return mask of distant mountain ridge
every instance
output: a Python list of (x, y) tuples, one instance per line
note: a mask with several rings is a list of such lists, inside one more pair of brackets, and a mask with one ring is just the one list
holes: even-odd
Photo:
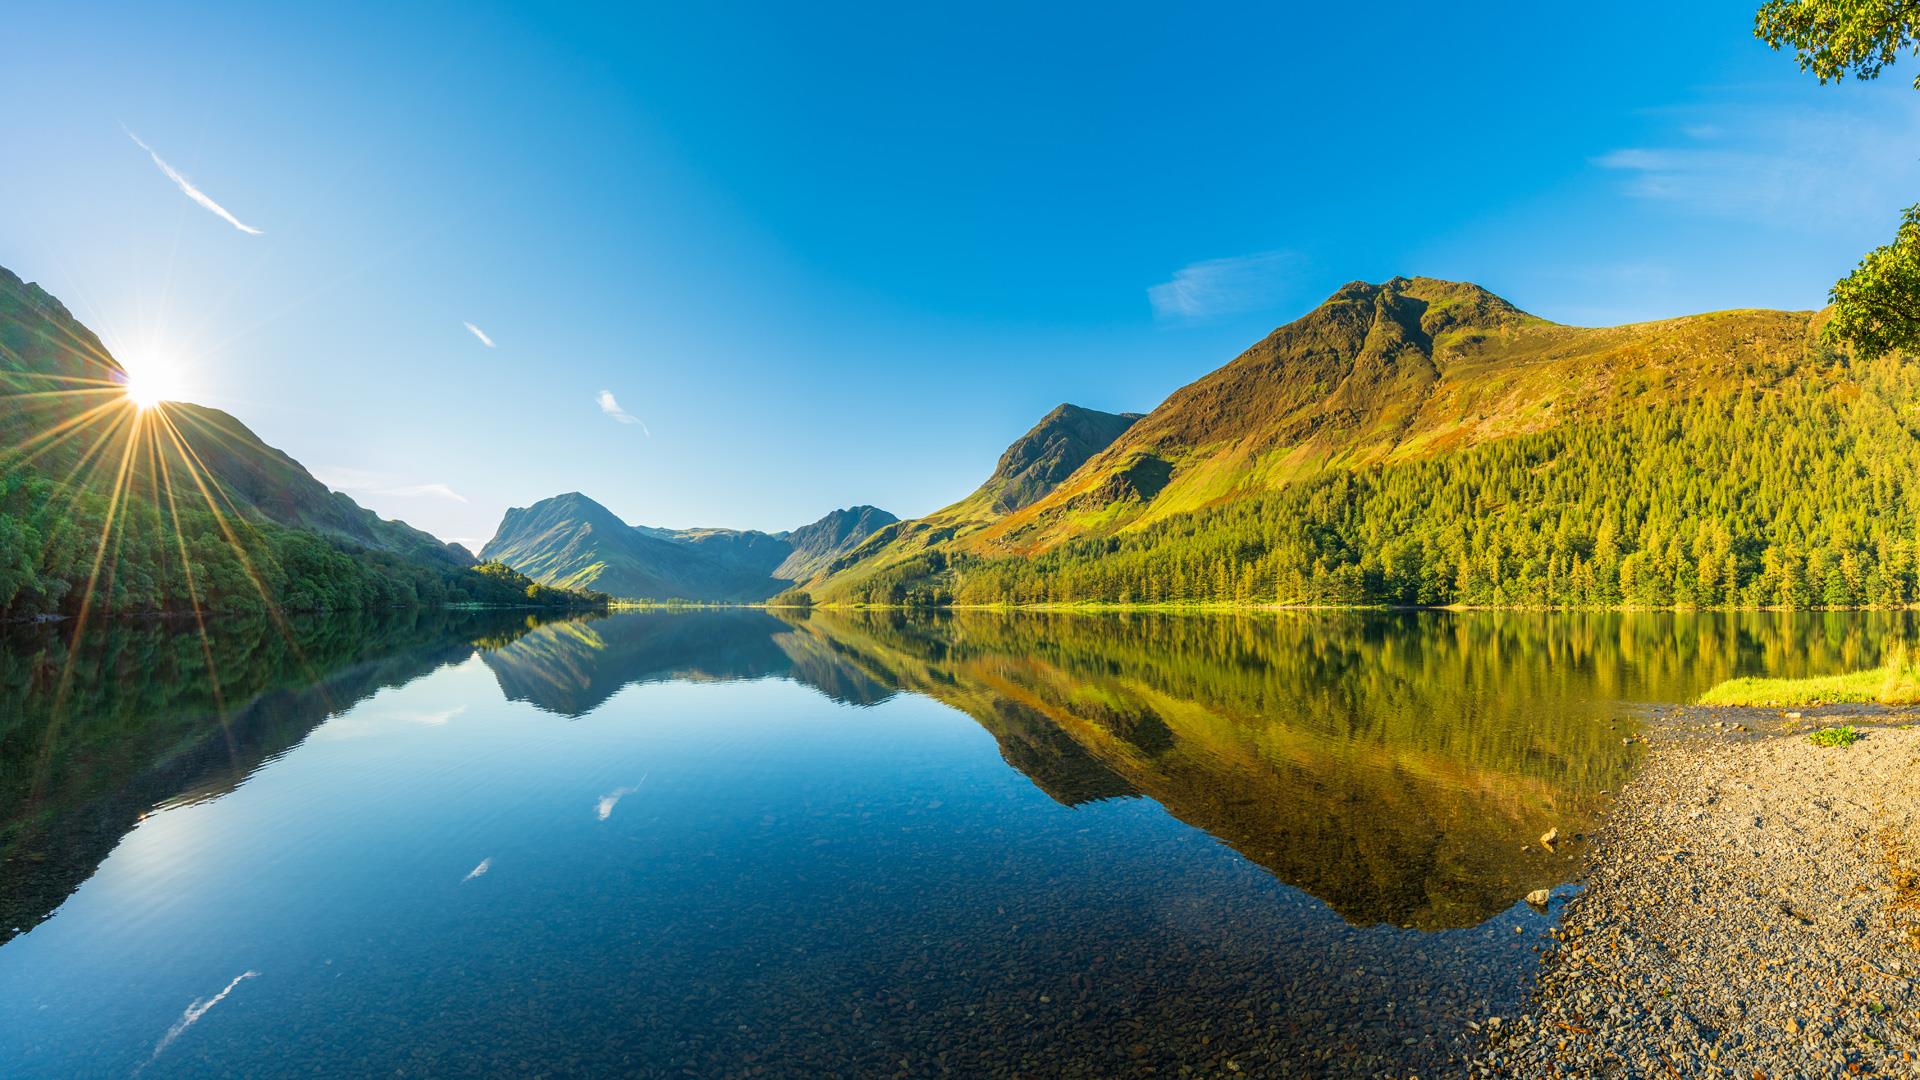
[(584, 588), (632, 599), (749, 603), (765, 600), (810, 576), (897, 519), (872, 505), (835, 511), (798, 529), (779, 533), (711, 528), (678, 530), (629, 525), (599, 503), (576, 491), (507, 511), (496, 533), (480, 551), (481, 559), (501, 562), (543, 584), (568, 588)]

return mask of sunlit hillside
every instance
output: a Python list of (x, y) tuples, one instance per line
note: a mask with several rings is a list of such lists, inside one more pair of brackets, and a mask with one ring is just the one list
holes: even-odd
[(1602, 330), (1561, 326), (1529, 315), (1475, 286), (1415, 278), (1349, 286), (1217, 371), (1178, 391), (1037, 500), (903, 559), (844, 564), (811, 587), (824, 600), (880, 602), (1154, 602), (1837, 606), (1910, 602), (1915, 597), (1915, 509), (1907, 480), (1920, 472), (1920, 368), (1899, 357), (1859, 363), (1819, 338), (1820, 314), (1739, 310)]
[(529, 594), (532, 582), (499, 566), (475, 573), (471, 556), (401, 522), (384, 520), (322, 484), (227, 413), (146, 393), (94, 335), (44, 290), (0, 268), (0, 615), (103, 612), (332, 609), (468, 602), (511, 603), (578, 601), (557, 593)]

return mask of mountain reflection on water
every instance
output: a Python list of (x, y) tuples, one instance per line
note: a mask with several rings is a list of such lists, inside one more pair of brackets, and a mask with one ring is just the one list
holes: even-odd
[(484, 657), (506, 695), (567, 716), (586, 714), (625, 684), (664, 679), (792, 678), (846, 704), (871, 704), (898, 690), (924, 694), (966, 712), (997, 739), (1003, 758), (1061, 804), (1143, 795), (1354, 921), (1433, 929), (1476, 925), (1541, 885), (1571, 878), (1580, 845), (1542, 852), (1535, 839), (1550, 826), (1571, 838), (1589, 830), (1607, 792), (1624, 780), (1633, 758), (1620, 702), (1684, 701), (1718, 680), (1749, 670), (1839, 670), (1871, 664), (1885, 631), (1871, 623), (1772, 613), (1284, 613), (1235, 617), (1128, 613), (809, 613), (796, 617), (741, 610), (684, 618), (656, 612), (545, 626)]
[(1568, 877), (1579, 847), (1524, 851), (1551, 824), (1570, 837), (1588, 829), (1604, 792), (1623, 779), (1633, 757), (1607, 711), (1618, 698), (1560, 670), (1555, 660), (1593, 646), (1579, 640), (1533, 641), (1533, 631), (1461, 624), (1457, 633), (1436, 632), (1432, 617), (1332, 616), (1231, 619), (1157, 615), (958, 614), (945, 616), (817, 613), (789, 620), (751, 610), (680, 618), (670, 614), (631, 614), (544, 626), (483, 657), (506, 695), (570, 717), (589, 712), (626, 683), (670, 679), (789, 678), (851, 705), (876, 701), (895, 691), (919, 692), (967, 713), (996, 738), (1004, 759), (1062, 804), (1145, 796), (1354, 921), (1435, 929), (1476, 925), (1540, 885)]
[(183, 619), (130, 620), (93, 626), (76, 649), (64, 623), (0, 626), (0, 874), (0, 944), (38, 923), (88, 877), (128, 830), (154, 809), (224, 795), (260, 766), (296, 745), (321, 723), (385, 687), (398, 686), (471, 655), (477, 648), (503, 645), (536, 623), (522, 614), (414, 610), (295, 617), (281, 627), (263, 617), (214, 621), (204, 637)]
[(789, 679), (848, 705), (870, 705), (903, 691), (926, 695), (967, 713), (998, 740), (1004, 759), (1063, 805), (1143, 795), (1356, 922), (1439, 928), (1477, 924), (1537, 886), (1544, 861), (1557, 881), (1570, 875), (1577, 844), (1552, 855), (1522, 852), (1549, 824), (1578, 835), (1631, 765), (1619, 702), (1681, 702), (1718, 680), (1755, 671), (1792, 675), (1872, 666), (1892, 623), (1861, 616), (1769, 613), (1283, 613), (1250, 615), (718, 611), (645, 611), (547, 621), (517, 613), (416, 611), (305, 617), (281, 634), (263, 620), (215, 625), (205, 640), (174, 621), (128, 622), (95, 629), (71, 658), (59, 624), (9, 628), (1, 637), (0, 818), (0, 940), (39, 921), (143, 813), (173, 801), (216, 796), (355, 701), (479, 653), (507, 698), (570, 718), (588, 715), (629, 684), (677, 680)]
[[(937, 1047), (992, 1069), (1168, 1064), (1249, 1046), (1310, 1072), (1336, 1062), (1431, 1062), (1450, 1015), (1420, 1015), (1409, 997), (1450, 993), (1471, 1010), (1513, 1002), (1531, 954), (1513, 929), (1542, 925), (1518, 900), (1576, 875), (1581, 843), (1540, 851), (1540, 832), (1587, 833), (1633, 765), (1636, 706), (1681, 701), (1733, 674), (1802, 674), (1870, 667), (1906, 615), (1285, 612), (1238, 615), (636, 611), (547, 622), (516, 613), (413, 612), (298, 619), (289, 624), (126, 622), (96, 628), (74, 649), (60, 624), (0, 629), (0, 945), (0, 958), (37, 970), (15, 940), (49, 919), (155, 812), (220, 799), (304, 756), (314, 731), (451, 668), (460, 677), (415, 707), (459, 710), (483, 678), (520, 712), (491, 738), (546, 755), (554, 733), (611, 711), (625, 724), (664, 723), (700, 738), (698, 711), (655, 716), (613, 702), (631, 687), (755, 682), (801, 684), (834, 703), (847, 731), (918, 697), (946, 704), (990, 733), (1004, 761), (1095, 832), (1006, 801), (972, 759), (926, 733), (897, 767), (882, 753), (859, 776), (832, 773), (833, 758), (760, 762), (759, 740), (804, 748), (832, 727), (782, 734), (782, 713), (729, 720), (731, 736), (688, 759), (706, 787), (671, 796), (644, 769), (598, 791), (597, 821), (649, 798), (679, 825), (651, 839), (697, 852), (639, 868), (742, 866), (745, 877), (695, 886), (656, 876), (580, 894), (557, 876), (549, 884), (578, 908), (578, 936), (512, 957), (514, 973), (543, 958), (565, 971), (595, 954), (618, 958), (611, 922), (689, 900), (671, 889), (753, 887), (690, 923), (651, 925), (661, 997), (634, 1001), (617, 1028), (582, 1019), (572, 1039), (617, 1048), (639, 1014), (665, 1026), (619, 1061), (644, 1071), (788, 1061), (855, 1072), (872, 1064), (810, 1056), (857, 1042), (885, 1062)], [(775, 985), (758, 960), (726, 975), (724, 943), (755, 923), (808, 956), (843, 955), (837, 966)], [(1312, 900), (1286, 900), (1194, 857), (1150, 817), (1105, 811), (1155, 806)], [(802, 895), (844, 891), (847, 917), (901, 920), (897, 936), (853, 946), (829, 909), (806, 908)], [(792, 820), (848, 823), (799, 847), (766, 847), (748, 835)], [(289, 795), (318, 799), (355, 780), (320, 755)], [(960, 876), (933, 887), (980, 893), (978, 904), (895, 888), (942, 865)], [(1037, 1020), (1026, 984), (1080, 994), (1071, 1015)], [(966, 784), (945, 796), (952, 831), (933, 831), (924, 795), (943, 773)], [(381, 811), (370, 805), (324, 834), (328, 842), (363, 843)], [(527, 1053), (559, 1074), (611, 1067), (617, 1060)], [(739, 1024), (678, 1002), (696, 987), (741, 1011)], [(1471, 955), (1511, 983), (1485, 993), (1456, 969)], [(715, 815), (728, 801), (772, 800), (765, 814), (730, 825)], [(1084, 858), (1120, 858), (1134, 844), (1141, 867), (1104, 878)], [(859, 858), (886, 858), (910, 834), (919, 846), (878, 877)], [(334, 1061), (384, 1045), (344, 1029)], [(445, 1072), (479, 1067), (450, 1043), (432, 1063)], [(1005, 914), (1044, 892), (1065, 902), (1044, 914)], [(407, 902), (376, 877), (359, 885), (385, 907)], [(585, 758), (546, 761), (558, 777), (587, 768)], [(266, 978), (233, 991), (241, 1001), (270, 994)], [(1098, 927), (1076, 902), (1114, 905)], [(522, 812), (530, 837), (562, 828)], [(483, 790), (459, 793), (468, 813), (484, 807)], [(355, 999), (376, 1016), (409, 1007)], [(909, 996), (900, 964), (923, 970)], [(313, 948), (347, 947), (317, 930)]]

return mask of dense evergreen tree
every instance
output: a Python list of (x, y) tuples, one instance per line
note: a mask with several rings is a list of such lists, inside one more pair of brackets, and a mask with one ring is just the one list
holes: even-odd
[(440, 605), (573, 607), (606, 605), (604, 595), (548, 588), (496, 563), (469, 569), (346, 545), (313, 532), (231, 514), (221, 517), (159, 497), (111, 498), (61, 485), (30, 469), (0, 469), (0, 617), (20, 617), (87, 610), (102, 613), (202, 610), (217, 611), (305, 611)]

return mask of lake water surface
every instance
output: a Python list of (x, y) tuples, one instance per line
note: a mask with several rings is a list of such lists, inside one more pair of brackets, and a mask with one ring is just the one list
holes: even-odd
[[(1635, 764), (1640, 719), (1733, 674), (1799, 675), (1873, 667), (1896, 616), (1739, 614), (1287, 613), (1248, 615), (772, 614), (740, 610), (630, 613), (538, 625), (520, 614), (424, 613), (271, 621), (152, 621), (91, 627), (76, 647), (62, 625), (0, 629), (0, 1075), (15, 1077), (1070, 1075), (1217, 1073), (1335, 1075), (1429, 1069), (1455, 1052), (1465, 1019), (1512, 1013), (1580, 863), (1581, 841), (1542, 851), (1540, 832), (1589, 833)], [(1556, 890), (1546, 913), (1522, 902), (1535, 888)]]

